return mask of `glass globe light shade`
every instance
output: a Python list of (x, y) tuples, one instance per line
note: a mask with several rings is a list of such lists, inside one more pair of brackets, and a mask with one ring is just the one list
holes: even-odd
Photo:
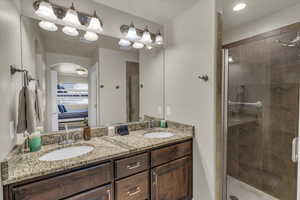
[(39, 4), (38, 8), (35, 12), (39, 17), (44, 18), (50, 20), (56, 20), (57, 18), (57, 16), (55, 14), (52, 6), (49, 2), (45, 1), (41, 1)]
[(84, 34), (84, 38), (88, 41), (92, 41), (90, 42), (97, 41), (99, 37), (96, 33), (88, 31)]
[(62, 30), (66, 35), (73, 36), (78, 36), (79, 34), (79, 33), (76, 28), (68, 26), (65, 26)]
[(56, 24), (53, 23), (48, 21), (40, 21), (39, 23), (39, 27), (45, 30), (49, 31), (54, 32), (58, 30), (58, 26), (57, 28)]

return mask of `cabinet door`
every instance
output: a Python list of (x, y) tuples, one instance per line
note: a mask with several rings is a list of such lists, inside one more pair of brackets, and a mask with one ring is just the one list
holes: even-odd
[(89, 191), (72, 197), (65, 199), (68, 200), (112, 200), (112, 189), (111, 185), (107, 185), (109, 186), (106, 186)]
[(192, 199), (192, 160), (191, 155), (183, 158), (152, 169), (151, 174), (152, 178), (151, 191), (152, 192), (151, 199), (154, 200), (187, 200)]

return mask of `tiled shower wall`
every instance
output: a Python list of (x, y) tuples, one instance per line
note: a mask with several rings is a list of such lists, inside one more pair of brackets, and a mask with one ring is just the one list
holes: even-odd
[(300, 76), (300, 50), (293, 47), (283, 47), (276, 42), (276, 40), (290, 40), (296, 37), (297, 32), (293, 32), (280, 35), (269, 38), (251, 42), (229, 49), (229, 55), (233, 58), (233, 62), (229, 64), (229, 101), (255, 102), (261, 101), (263, 105), (261, 108), (246, 106), (229, 106), (228, 117), (227, 156), (227, 173), (231, 176), (277, 198), (285, 200), (296, 200), (297, 169), (297, 165), (291, 161), (292, 139), (298, 135), (299, 86)]

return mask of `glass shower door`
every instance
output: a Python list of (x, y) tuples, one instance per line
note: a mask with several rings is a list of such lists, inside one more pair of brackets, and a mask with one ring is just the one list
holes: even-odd
[(278, 200), (297, 200), (297, 163), (292, 160), (293, 142), (295, 148), (295, 142), (294, 138), (298, 137), (299, 107), (300, 56), (300, 51), (297, 45), (288, 45), (285, 43), (295, 39), (299, 30), (276, 35), (264, 38), (260, 38), (239, 44), (227, 49), (228, 53), (227, 64), (228, 68), (227, 109), (227, 159), (226, 171), (227, 181), (227, 199), (230, 200)]

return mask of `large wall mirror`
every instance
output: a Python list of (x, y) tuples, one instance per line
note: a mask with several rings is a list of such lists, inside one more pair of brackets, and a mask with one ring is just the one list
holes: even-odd
[[(17, 86), (16, 98), (20, 98), (19, 92), (25, 85), (38, 96), (40, 104), (39, 117), (35, 125), (45, 132), (49, 132), (80, 128), (88, 126), (93, 127), (107, 126), (113, 124), (133, 122), (144, 120), (146, 115), (157, 118), (163, 118), (164, 114), (163, 100), (164, 70), (164, 53), (162, 48), (156, 48), (151, 50), (121, 49), (118, 44), (119, 39), (101, 35), (98, 41), (90, 42), (82, 38), (83, 32), (76, 37), (68, 36), (62, 32), (62, 27), (58, 27), (58, 31), (47, 31), (40, 28), (39, 20), (22, 16), (21, 23), (22, 68), (28, 71), (28, 73), (14, 73)], [(16, 104), (16, 119), (20, 111)]]

